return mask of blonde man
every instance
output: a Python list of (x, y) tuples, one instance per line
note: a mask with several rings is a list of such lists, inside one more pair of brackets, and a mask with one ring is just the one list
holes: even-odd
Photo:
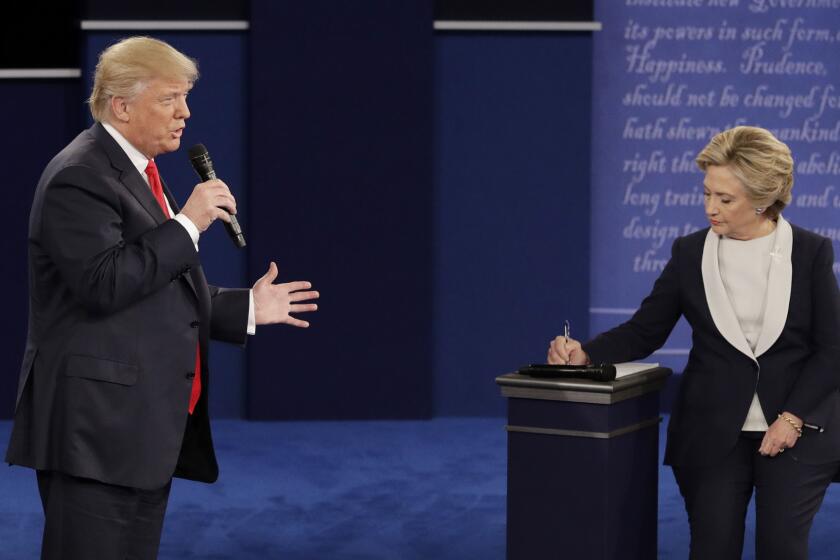
[(641, 359), (662, 346), (681, 315), (685, 317), (693, 330), (693, 343), (669, 424), (665, 463), (671, 465), (686, 505), (691, 531), (690, 559), (736, 560), (742, 557), (745, 516), (753, 491), (756, 498), (756, 559), (807, 560), (809, 530), (829, 483), (840, 466), (840, 296), (832, 268), (834, 259), (830, 240), (790, 224), (780, 214), (791, 199), (794, 166), (789, 148), (764, 129), (739, 126), (716, 135), (697, 157), (697, 164), (704, 173), (705, 213), (710, 227), (674, 241), (671, 259), (650, 293), (630, 320), (584, 344), (558, 336), (551, 342), (547, 359), (552, 363), (622, 362)]
[(89, 102), (96, 124), (79, 135), (48, 164), (37, 187), (31, 211), (29, 241), (30, 313), (27, 344), (21, 371), (13, 430), (6, 461), (35, 469), (45, 514), (42, 559), (156, 559), (172, 476), (213, 483), (218, 475), (207, 410), (209, 338), (243, 344), (256, 325), (274, 323), (308, 326), (289, 313), (315, 310), (315, 304), (303, 302), (319, 297), (306, 281), (273, 285), (277, 272), (274, 262), (252, 289), (233, 290), (207, 286), (198, 255), (198, 237), (218, 219), (228, 221), (237, 204), (228, 187), (219, 179), (200, 183), (181, 208), (160, 179), (154, 158), (177, 149), (190, 114), (186, 99), (198, 76), (195, 62), (165, 43), (145, 36), (122, 40), (101, 53)]

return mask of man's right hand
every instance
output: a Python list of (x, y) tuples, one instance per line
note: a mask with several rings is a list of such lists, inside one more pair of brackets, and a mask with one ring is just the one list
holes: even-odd
[(188, 200), (181, 209), (181, 213), (191, 220), (200, 232), (205, 232), (216, 219), (221, 219), (226, 222), (230, 222), (230, 214), (236, 214), (236, 202), (227, 185), (222, 180), (214, 179), (196, 185)]

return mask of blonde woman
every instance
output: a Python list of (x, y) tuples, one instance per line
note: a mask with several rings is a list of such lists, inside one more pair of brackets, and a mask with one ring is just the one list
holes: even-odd
[(550, 363), (626, 362), (643, 358), (662, 346), (681, 315), (692, 327), (692, 346), (668, 428), (665, 463), (671, 465), (685, 502), (691, 530), (690, 559), (741, 559), (745, 516), (753, 491), (756, 499), (756, 557), (760, 559), (807, 559), (809, 528), (840, 462), (840, 295), (832, 268), (834, 259), (831, 241), (787, 222), (781, 213), (791, 199), (794, 166), (789, 148), (765, 129), (741, 126), (717, 134), (695, 159), (704, 177), (705, 213), (711, 227), (675, 240), (670, 261), (632, 319), (584, 344), (558, 336), (551, 342), (547, 358)]

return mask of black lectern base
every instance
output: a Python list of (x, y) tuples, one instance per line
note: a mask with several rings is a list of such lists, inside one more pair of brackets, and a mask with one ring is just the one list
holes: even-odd
[(657, 558), (659, 390), (670, 370), (659, 368), (609, 383), (596, 383), (580, 380), (538, 380), (512, 374), (497, 378), (505, 396), (509, 397), (508, 432), (507, 560), (567, 559), (572, 560), (648, 560)]

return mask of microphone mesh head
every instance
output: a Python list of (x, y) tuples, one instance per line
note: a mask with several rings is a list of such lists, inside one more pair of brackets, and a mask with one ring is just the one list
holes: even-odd
[(188, 152), (189, 156), (191, 159), (203, 157), (207, 157), (208, 151), (203, 144), (199, 143), (191, 147)]

